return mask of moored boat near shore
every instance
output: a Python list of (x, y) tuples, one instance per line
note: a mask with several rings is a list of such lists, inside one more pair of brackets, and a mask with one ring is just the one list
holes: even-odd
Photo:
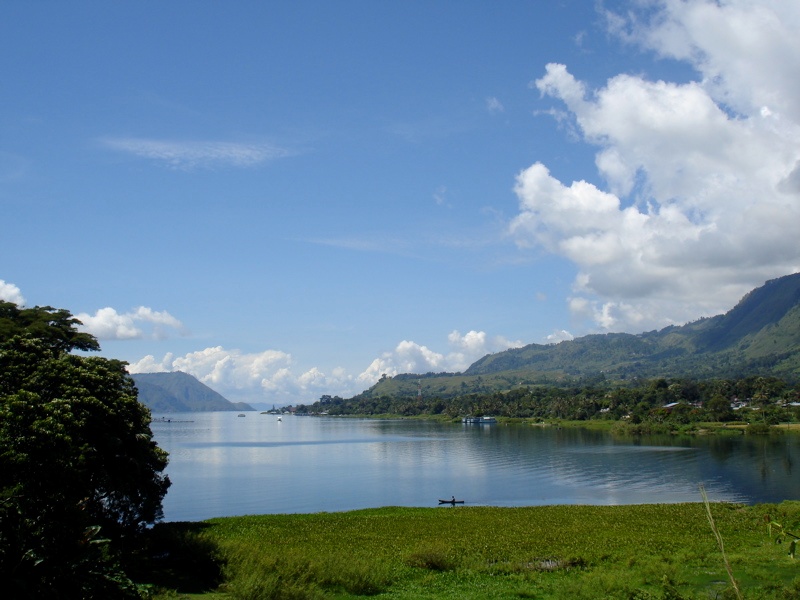
[(462, 418), (462, 423), (469, 424), (489, 424), (497, 422), (495, 417), (487, 416), (478, 417), (470, 416)]

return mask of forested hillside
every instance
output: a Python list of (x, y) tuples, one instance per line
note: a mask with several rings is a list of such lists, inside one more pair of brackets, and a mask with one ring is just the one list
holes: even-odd
[(591, 335), (551, 345), (533, 344), (483, 357), (462, 373), (403, 374), (385, 378), (358, 396), (375, 398), (385, 396), (415, 396), (421, 391), (423, 396), (449, 398), (471, 393), (488, 393), (512, 389), (516, 386), (543, 385), (574, 385), (597, 381), (612, 382), (620, 385), (648, 378), (737, 379), (752, 376), (777, 377), (793, 383), (800, 378), (800, 273), (770, 281), (749, 293), (728, 313), (678, 326), (637, 334), (616, 333)]

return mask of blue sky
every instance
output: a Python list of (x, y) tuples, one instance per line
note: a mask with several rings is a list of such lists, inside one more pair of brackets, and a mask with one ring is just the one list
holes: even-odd
[(0, 297), (22, 304), (68, 308), (100, 339), (104, 355), (127, 360), (132, 371), (184, 370), (232, 399), (259, 402), (309, 402), (324, 394), (352, 395), (370, 386), (382, 373), (459, 371), (488, 352), (605, 331), (646, 331), (727, 311), (751, 288), (800, 268), (800, 40), (800, 8), (796, 3), (686, 0), (592, 2), (565, 0), (558, 2), (35, 2), (10, 1), (0, 7)]

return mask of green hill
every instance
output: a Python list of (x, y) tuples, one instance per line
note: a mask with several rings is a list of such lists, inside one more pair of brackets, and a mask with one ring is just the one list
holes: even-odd
[(189, 374), (179, 372), (140, 373), (131, 375), (139, 392), (139, 400), (154, 412), (181, 412), (254, 410), (251, 406), (245, 403), (232, 403), (216, 392)]
[(425, 397), (438, 396), (444, 398), (463, 394), (507, 390), (523, 385), (571, 383), (598, 380), (622, 382), (639, 378), (682, 377), (698, 379), (717, 378), (739, 378), (755, 375), (779, 377), (788, 381), (800, 380), (800, 273), (772, 280), (750, 292), (730, 312), (687, 324), (639, 334), (614, 333), (591, 335), (551, 345), (533, 344), (488, 355), (475, 362), (465, 372), (417, 375), (405, 374), (383, 379), (359, 396), (363, 397), (396, 396), (415, 396), (420, 390)]

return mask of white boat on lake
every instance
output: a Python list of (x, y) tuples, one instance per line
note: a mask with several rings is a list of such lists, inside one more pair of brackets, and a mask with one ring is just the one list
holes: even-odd
[(487, 416), (478, 417), (470, 416), (462, 418), (462, 423), (469, 424), (491, 424), (497, 422), (495, 417)]

